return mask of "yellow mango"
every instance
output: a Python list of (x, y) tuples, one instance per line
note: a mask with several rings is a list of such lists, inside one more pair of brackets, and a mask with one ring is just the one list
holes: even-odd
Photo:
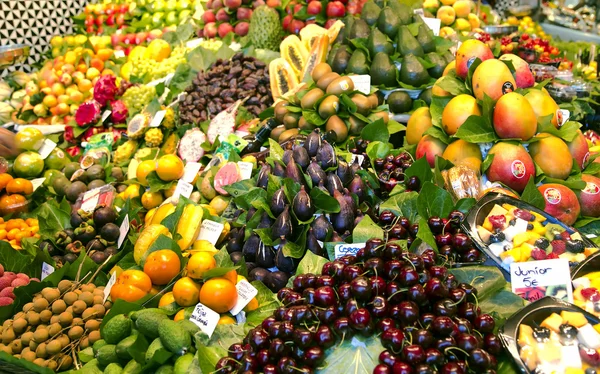
[(525, 243), (529, 240), (529, 234), (528, 232), (524, 232), (514, 236), (513, 241), (513, 246), (515, 247), (519, 247)]
[(561, 316), (556, 313), (553, 313), (543, 321), (540, 326), (542, 327), (546, 327), (555, 332), (558, 333), (560, 325), (563, 324), (563, 320)]
[(533, 337), (533, 330), (529, 325), (521, 324), (519, 327), (519, 333), (517, 341), (519, 346), (523, 347), (526, 346), (533, 346), (537, 343)]
[(541, 236), (546, 234), (546, 229), (540, 222), (536, 221), (535, 220), (532, 224), (533, 226), (533, 230), (531, 231)]
[(521, 247), (521, 251), (520, 262), (524, 262), (528, 261), (531, 257), (531, 254), (533, 247), (527, 244), (525, 244)]
[(578, 328), (579, 328), (587, 324), (588, 322), (586, 318), (583, 314), (579, 312), (575, 312), (565, 311), (563, 310), (560, 315), (564, 322), (562, 323), (567, 323)]
[(531, 213), (533, 214), (535, 218), (535, 222), (539, 222), (540, 223), (546, 221), (546, 218), (540, 214), (537, 213), (532, 211)]

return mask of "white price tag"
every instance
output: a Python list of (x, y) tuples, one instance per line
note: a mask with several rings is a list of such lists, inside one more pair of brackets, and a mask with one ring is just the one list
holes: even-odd
[(361, 92), (366, 95), (370, 95), (371, 85), (371, 76), (369, 75), (350, 75), (352, 76), (347, 76), (353, 81), (354, 85), (356, 91), (357, 90)]
[(101, 119), (102, 122), (104, 122), (110, 117), (111, 113), (111, 111), (109, 110), (107, 110), (103, 112)]
[(428, 27), (432, 30), (434, 35), (438, 37), (439, 33), (441, 25), (441, 20), (436, 18), (422, 17), (423, 20)]
[(321, 247), (322, 249), (324, 246), (324, 242), (319, 240), (317, 240), (318, 243)]
[(200, 163), (194, 162), (188, 162), (185, 166), (184, 170), (184, 174), (182, 178), (185, 182), (192, 183), (193, 181), (196, 177), (202, 165)]
[(116, 271), (114, 271), (111, 276), (104, 289), (104, 303), (107, 300), (109, 295), (112, 288), (116, 282), (117, 278), (116, 273)]
[(531, 302), (547, 296), (552, 296), (573, 303), (572, 286), (568, 259), (552, 259), (550, 260), (545, 260), (521, 262), (514, 262), (510, 264), (510, 271), (512, 292)]
[(116, 248), (120, 248), (126, 238), (130, 228), (130, 224), (128, 214), (126, 214), (122, 223), (120, 226), (120, 232), (118, 240), (118, 247)]
[(174, 73), (170, 73), (164, 78), (165, 80), (165, 85), (169, 85), (175, 74)]
[(195, 308), (191, 315), (189, 320), (194, 323), (206, 334), (211, 337), (217, 325), (220, 318), (219, 314), (211, 309), (200, 303), (197, 303)]
[(187, 95), (187, 93), (185, 92), (181, 92), (176, 98), (168, 107), (171, 107), (175, 105), (180, 102), (183, 102), (185, 99)]
[(158, 111), (153, 118), (149, 126), (150, 127), (159, 127), (166, 114), (166, 111), (164, 110), (160, 110), (162, 111)]
[(365, 243), (354, 243), (352, 244), (338, 244), (334, 246), (335, 259), (336, 258), (337, 259), (343, 256), (348, 255), (356, 255), (357, 252), (361, 249), (365, 247)]
[(241, 178), (243, 180), (250, 179), (252, 174), (253, 164), (254, 163), (239, 161), (237, 163), (240, 170)]
[(114, 53), (115, 58), (119, 59), (122, 58), (126, 57), (126, 56), (123, 50), (115, 50)]
[(355, 163), (357, 159), (361, 166), (364, 160), (364, 155), (360, 155), (352, 154), (351, 159), (351, 163)]
[(246, 280), (242, 280), (236, 284), (237, 294), (238, 292), (238, 298), (236, 304), (230, 311), (231, 314), (235, 316), (243, 310), (258, 293), (258, 290), (253, 286)]
[(100, 195), (100, 188), (97, 188), (92, 190), (88, 191), (83, 195), (81, 209), (89, 213), (94, 211), (98, 203)]
[(569, 120), (570, 116), (570, 111), (566, 109), (558, 109), (556, 113), (557, 119), (557, 123), (559, 127), (561, 127)]
[(47, 178), (41, 177), (43, 178), (38, 178), (31, 180), (31, 182), (33, 186), (33, 191), (37, 190), (37, 188), (38, 188), (43, 184), (46, 179)]
[(44, 139), (42, 146), (38, 149), (38, 153), (39, 153), (42, 159), (46, 159), (55, 148), (56, 148), (57, 144), (51, 140), (49, 139)]
[(197, 48), (203, 41), (203, 38), (196, 38), (198, 39), (193, 39), (188, 41), (186, 44), (186, 48), (193, 49)]
[(55, 271), (55, 268), (52, 266), (44, 262), (43, 262), (41, 274), (41, 280), (45, 280), (44, 279)]
[(193, 190), (193, 186), (189, 183), (182, 180), (179, 180), (175, 190), (172, 197), (173, 200), (178, 200), (179, 196), (183, 196), (187, 198), (189, 198)]
[(209, 220), (203, 220), (201, 225), (201, 229), (199, 234), (196, 240), (206, 240), (210, 242), (215, 246), (222, 232), (224, 225), (218, 222), (213, 221)]

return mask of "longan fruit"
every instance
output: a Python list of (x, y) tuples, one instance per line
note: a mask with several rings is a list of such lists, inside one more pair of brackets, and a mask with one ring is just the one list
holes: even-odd
[(52, 311), (48, 309), (47, 309), (40, 312), (40, 318), (41, 322), (46, 323), (50, 322), (51, 319), (53, 315)]
[(57, 371), (56, 370), (58, 366), (58, 363), (54, 360), (52, 359), (50, 359), (46, 361), (46, 367), (53, 371)]
[(93, 344), (101, 338), (100, 331), (98, 330), (94, 330), (96, 331), (91, 331), (88, 336), (91, 345), (92, 344)]
[(46, 348), (47, 353), (52, 356), (59, 353), (62, 349), (63, 347), (61, 343), (58, 339), (56, 339), (47, 343)]
[(13, 322), (12, 318), (4, 321), (2, 327), (4, 328), (11, 327)]
[(97, 312), (96, 317), (98, 318), (103, 318), (106, 312), (106, 308), (103, 305), (99, 304), (92, 306), (92, 308)]
[(27, 318), (29, 325), (33, 326), (37, 326), (40, 322), (40, 314), (34, 311), (30, 311), (28, 312), (27, 313)]
[(104, 287), (98, 287), (93, 291), (93, 295), (96, 296), (104, 296)]
[(78, 315), (83, 313), (87, 307), (87, 305), (84, 301), (80, 300), (79, 300), (72, 304), (73, 310), (73, 312)]
[(79, 296), (83, 291), (80, 289), (76, 289), (74, 292)]
[(30, 341), (33, 339), (33, 332), (29, 331), (30, 332), (26, 332), (21, 335), (21, 339), (22, 343), (24, 346), (28, 346)]
[(30, 350), (35, 352), (35, 351), (39, 345), (40, 344), (36, 342), (32, 339), (29, 344), (29, 348)]
[(38, 298), (38, 299), (34, 301), (34, 310), (39, 313), (44, 310), (46, 310), (49, 306), (49, 301), (44, 298)]
[(67, 307), (66, 303), (64, 300), (60, 299), (58, 300), (56, 300), (52, 305), (51, 309), (53, 314), (59, 314), (65, 311)]
[(45, 287), (41, 292), (42, 296), (50, 303), (51, 303), (60, 298), (60, 292), (57, 288)]
[(21, 318), (25, 318), (26, 314), (26, 313), (21, 311), (17, 313), (16, 313), (14, 317), (14, 320)]
[(89, 306), (93, 305), (93, 301), (94, 297), (92, 293), (88, 291), (86, 291), (79, 295), (79, 300), (83, 301)]
[(80, 348), (84, 349), (90, 346), (90, 343), (88, 337), (83, 337), (80, 341)]
[(26, 329), (28, 325), (28, 323), (26, 319), (24, 318), (18, 318), (20, 319), (15, 319), (12, 326), (15, 332), (15, 333), (19, 334), (23, 333)]
[(96, 286), (92, 283), (88, 283), (90, 284), (85, 284), (80, 287), (81, 291), (84, 292), (93, 292), (96, 288)]
[(83, 326), (84, 324), (84, 319), (77, 317), (73, 319), (72, 326)]
[(23, 307), (23, 312), (27, 313), (28, 312), (32, 310), (34, 306), (33, 303), (34, 302), (28, 302), (30, 303), (26, 303)]
[(71, 305), (76, 301), (78, 300), (78, 294), (75, 292), (71, 291), (64, 294), (62, 299), (64, 300), (67, 305)]
[(62, 326), (58, 323), (54, 323), (48, 326), (48, 332), (51, 338), (57, 334), (62, 330)]
[(34, 341), (38, 343), (42, 343), (48, 340), (49, 336), (48, 330), (46, 329), (41, 329), (34, 332)]
[(40, 343), (37, 348), (35, 352), (37, 356), (38, 357), (42, 358), (46, 358), (48, 355), (46, 349), (46, 343)]
[(47, 329), (47, 325), (43, 324), (41, 324), (37, 326), (35, 330), (36, 331), (43, 329)]
[(89, 331), (99, 330), (101, 322), (97, 320), (93, 319), (89, 319), (91, 320), (86, 321), (85, 325), (85, 329)]
[(10, 344), (16, 337), (15, 333), (12, 327), (8, 327), (10, 328), (5, 328), (2, 333), (2, 343), (5, 344)]
[(58, 323), (59, 321), (59, 314), (57, 314), (52, 316), (49, 322), (52, 324), (54, 323)]
[(102, 305), (104, 301), (104, 296), (102, 295), (95, 295), (93, 299), (93, 304), (96, 305)]
[(33, 362), (37, 357), (35, 352), (31, 351), (30, 351), (23, 353), (23, 350), (20, 357), (30, 362)]
[(0, 351), (4, 352), (10, 355), (14, 354), (13, 353), (11, 347), (3, 344), (0, 344)]
[(92, 318), (94, 318), (101, 317), (97, 315), (97, 311), (91, 307), (89, 308), (87, 308), (82, 314), (82, 318), (86, 320)]
[(69, 290), (72, 285), (72, 282), (69, 280), (61, 280), (58, 284), (58, 291), (59, 289), (60, 293), (64, 293)]
[(83, 335), (84, 331), (83, 327), (79, 326), (73, 326), (68, 332), (68, 337), (69, 337), (71, 341), (79, 339), (82, 335)]
[(112, 302), (107, 300), (103, 305), (105, 308), (107, 310), (111, 308), (113, 304)]
[(61, 313), (59, 317), (59, 322), (63, 327), (70, 326), (73, 320), (73, 315), (70, 313), (66, 311), (62, 313)]
[(66, 334), (61, 334), (57, 339), (60, 341), (63, 346), (64, 347), (70, 344), (70, 340)]
[(74, 307), (70, 306), (66, 308), (65, 311), (66, 312), (70, 314), (74, 314), (73, 308)]
[(57, 370), (60, 369), (61, 371), (64, 370), (68, 369), (72, 366), (73, 362), (72, 358), (70, 356), (64, 355), (60, 357), (58, 361), (58, 365)]
[(35, 364), (42, 367), (46, 367), (46, 360), (42, 358), (38, 357), (32, 362)]
[(16, 339), (10, 344), (10, 348), (14, 354), (18, 354), (22, 351), (23, 347), (21, 339)]

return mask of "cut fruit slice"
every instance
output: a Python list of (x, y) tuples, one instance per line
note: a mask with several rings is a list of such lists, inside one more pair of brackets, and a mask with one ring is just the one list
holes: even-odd
[(233, 162), (229, 162), (218, 170), (215, 176), (213, 185), (215, 190), (222, 195), (230, 195), (227, 191), (223, 189), (224, 186), (228, 186), (241, 180), (241, 174), (237, 163)]
[(316, 65), (326, 61), (328, 49), (329, 49), (329, 38), (326, 34), (317, 36), (311, 49), (307, 60), (302, 71), (301, 80), (304, 82), (308, 82), (312, 80), (312, 73)]
[(289, 63), (293, 70), (296, 76), (299, 77), (305, 65), (306, 61), (308, 57), (308, 52), (301, 40), (295, 35), (290, 35), (283, 40), (280, 46), (281, 56)]
[(291, 65), (283, 58), (276, 58), (269, 65), (269, 71), (271, 91), (273, 99), (276, 100), (298, 86), (298, 79)]

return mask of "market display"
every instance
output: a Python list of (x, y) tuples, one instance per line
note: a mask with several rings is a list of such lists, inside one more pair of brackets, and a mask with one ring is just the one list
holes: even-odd
[(0, 371), (103, 373), (448, 373), (594, 373), (600, 366), (600, 251), (600, 134), (594, 118), (598, 99), (595, 45), (557, 41), (530, 17), (500, 17), (470, 0), (382, 1), (189, 1), (107, 0), (89, 5), (74, 19), (77, 35), (55, 35), (38, 71), (8, 73), (0, 83), (0, 122), (15, 131), (15, 154), (0, 155)]

